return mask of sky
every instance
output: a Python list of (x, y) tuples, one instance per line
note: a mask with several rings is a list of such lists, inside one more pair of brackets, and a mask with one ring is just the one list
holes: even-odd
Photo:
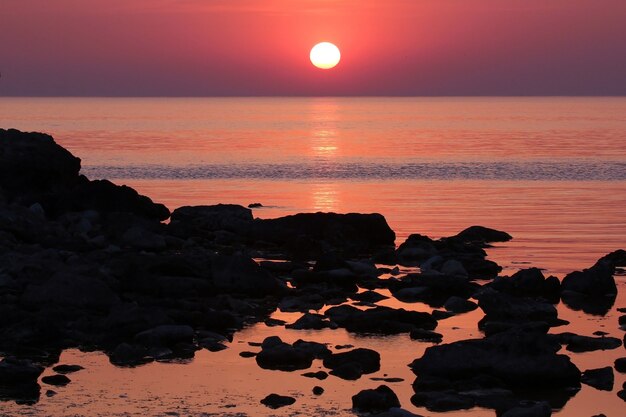
[[(337, 96), (352, 95), (449, 96), (626, 95), (626, 0), (0, 0), (0, 96)], [(309, 50), (320, 41), (334, 42), (342, 51), (342, 61), (332, 70), (318, 70), (309, 61)]]

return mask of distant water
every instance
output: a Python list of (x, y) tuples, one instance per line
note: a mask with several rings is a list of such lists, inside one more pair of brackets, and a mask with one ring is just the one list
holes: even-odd
[(436, 237), (449, 235), (475, 223), (504, 229), (514, 235), (514, 242), (494, 251), (491, 257), (514, 269), (524, 261), (560, 273), (587, 265), (609, 250), (626, 245), (626, 98), (146, 98), (0, 98), (0, 126), (49, 132), (57, 141), (82, 159), (83, 173), (92, 179), (105, 178), (130, 185), (172, 208), (190, 204), (239, 203), (261, 202), (267, 207), (255, 211), (256, 216), (271, 217), (305, 211), (382, 212), (398, 234), (398, 242), (415, 231)]

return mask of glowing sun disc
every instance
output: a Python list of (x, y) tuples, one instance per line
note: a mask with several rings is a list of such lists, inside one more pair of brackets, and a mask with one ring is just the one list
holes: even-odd
[(328, 42), (319, 43), (312, 48), (310, 54), (310, 59), (313, 65), (321, 69), (330, 69), (336, 66), (339, 62), (341, 58), (341, 54), (339, 48), (333, 44)]

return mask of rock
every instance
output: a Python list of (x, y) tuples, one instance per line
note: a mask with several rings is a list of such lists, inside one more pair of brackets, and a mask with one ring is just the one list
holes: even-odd
[(292, 371), (302, 369), (306, 369), (310, 367), (315, 356), (311, 351), (305, 348), (293, 346), (283, 342), (279, 337), (272, 337), (264, 339), (261, 352), (256, 355), (256, 361), (259, 366), (264, 369), (287, 371)]
[(127, 343), (121, 343), (111, 352), (110, 357), (111, 363), (117, 366), (135, 366), (147, 363), (152, 360), (147, 357), (148, 353), (146, 347), (135, 345), (131, 345)]
[(43, 372), (44, 368), (33, 364), (31, 361), (18, 359), (9, 357), (6, 357), (0, 361), (0, 386), (15, 385), (27, 385), (36, 384), (39, 375)]
[(556, 309), (552, 304), (526, 297), (514, 297), (504, 293), (499, 292), (491, 288), (487, 288), (474, 295), (478, 300), (478, 306), (485, 312), (486, 316), (481, 323), (492, 321), (512, 321), (516, 322), (543, 321), (554, 326), (562, 323), (558, 321), (558, 314)]
[(21, 302), (29, 308), (36, 309), (41, 309), (43, 306), (50, 305), (97, 311), (108, 311), (115, 305), (120, 303), (120, 299), (109, 287), (103, 280), (90, 276), (73, 274), (66, 272), (58, 272), (49, 279), (40, 285), (29, 285), (25, 290), (21, 298)]
[(622, 390), (617, 393), (617, 396), (621, 399), (626, 402), (626, 382), (624, 382), (622, 386)]
[(419, 377), (433, 377), (448, 380), (461, 380), (478, 375), (486, 375), (501, 381), (504, 386), (513, 389), (532, 386), (538, 389), (544, 388), (548, 390), (569, 387), (578, 387), (580, 383), (580, 372), (567, 356), (555, 354), (559, 349), (558, 344), (546, 335), (524, 332), (517, 329), (496, 334), (485, 339), (466, 340), (427, 348), (422, 358), (414, 361), (410, 366)]
[(425, 342), (437, 343), (441, 343), (443, 339), (443, 335), (432, 331), (420, 329), (413, 329), (410, 333), (410, 338), (413, 340), (417, 340)]
[(332, 370), (330, 373), (344, 379), (352, 380), (359, 379), (361, 375), (376, 372), (380, 369), (380, 354), (374, 350), (362, 348), (358, 348), (353, 350), (345, 352), (332, 354), (331, 356), (325, 358), (323, 362), (324, 366)]
[(350, 296), (351, 299), (362, 302), (367, 303), (374, 303), (390, 298), (375, 291), (365, 291), (360, 293), (356, 294)]
[(557, 277), (551, 277), (545, 278), (541, 270), (537, 268), (530, 268), (526, 269), (521, 269), (510, 277), (497, 277), (490, 285), (495, 290), (519, 297), (532, 297), (541, 296), (554, 303), (558, 302), (560, 290), (560, 283)]
[(52, 370), (60, 374), (69, 374), (77, 372), (84, 369), (82, 366), (78, 365), (69, 365), (61, 364), (63, 365), (58, 365), (52, 368), (54, 369)]
[(295, 398), (286, 396), (282, 396), (277, 394), (271, 394), (266, 397), (260, 401), (264, 405), (270, 408), (275, 409), (291, 405), (296, 402)]
[(322, 371), (317, 371), (319, 372), (310, 372), (302, 374), (304, 376), (308, 378), (314, 378), (320, 380), (326, 380), (324, 379), (328, 378), (328, 374), (326, 372)]
[(605, 368), (593, 369), (584, 371), (581, 377), (581, 381), (585, 384), (593, 387), (599, 390), (606, 391), (612, 391), (614, 383), (614, 378), (613, 369), (610, 367), (603, 367)]
[(407, 265), (414, 263), (421, 263), (431, 258), (436, 255), (438, 251), (433, 240), (425, 236), (418, 234), (412, 234), (397, 248), (397, 256), (400, 263)]
[(249, 205), (248, 203), (248, 208), (259, 208), (263, 207), (263, 204), (259, 203), (250, 203)]
[(448, 311), (458, 314), (469, 312), (474, 310), (478, 308), (477, 304), (471, 301), (455, 296), (453, 296), (448, 299), (444, 305), (444, 308)]
[(46, 390), (46, 394), (45, 392), (46, 398), (47, 396), (49, 398), (54, 396), (58, 393), (53, 390)]
[(292, 346), (296, 349), (298, 349), (312, 355), (313, 358), (318, 359), (323, 359), (331, 355), (332, 353), (328, 347), (324, 344), (310, 341), (305, 341), (300, 339), (295, 341)]
[(134, 248), (142, 250), (159, 251), (165, 249), (167, 245), (165, 238), (162, 236), (140, 227), (131, 227), (123, 234), (122, 239), (123, 243)]
[(502, 417), (550, 417), (552, 414), (552, 409), (548, 403), (544, 402), (533, 404), (533, 405), (516, 407), (508, 410), (502, 414)]
[(80, 167), (80, 159), (75, 157), (68, 151), (57, 144), (51, 136), (40, 133), (27, 133), (12, 129), (0, 129), (0, 188), (4, 190), (6, 196), (10, 199), (18, 195), (42, 193), (59, 186), (69, 186), (78, 178)]
[(238, 205), (222, 204), (210, 206), (186, 206), (178, 208), (172, 213), (170, 223), (168, 227), (171, 232), (178, 236), (203, 236), (210, 232), (214, 232), (222, 230), (238, 234), (245, 234), (246, 229), (251, 225), (253, 218), (251, 210)]
[(446, 275), (465, 277), (467, 277), (468, 273), (462, 263), (454, 259), (450, 259), (445, 261), (442, 266), (440, 272)]
[(315, 386), (312, 391), (314, 395), (319, 396), (323, 394), (324, 393), (324, 389), (323, 388), (319, 386)]
[(279, 281), (266, 271), (250, 258), (242, 255), (220, 255), (216, 254), (211, 259), (211, 270), (213, 283), (217, 289), (225, 292), (261, 295), (283, 293), (286, 289), (285, 285)]
[(506, 242), (512, 239), (512, 236), (505, 232), (481, 226), (470, 226), (454, 236), (450, 237), (450, 239), (454, 239), (466, 243), (478, 243), (482, 244), (496, 242)]
[(299, 330), (318, 330), (326, 328), (334, 328), (338, 327), (324, 316), (317, 314), (306, 313), (293, 323), (285, 326), (287, 328)]
[(431, 330), (435, 329), (437, 325), (436, 321), (430, 314), (422, 312), (410, 311), (379, 306), (368, 310), (360, 310), (351, 306), (343, 305), (328, 309), (325, 314), (333, 321), (350, 332), (368, 334), (388, 334), (407, 333), (416, 328)]
[(388, 387), (383, 384), (375, 389), (364, 390), (360, 392), (352, 397), (352, 405), (354, 409), (360, 412), (378, 413), (386, 411), (392, 408), (397, 408), (401, 406), (398, 398), (394, 392)]
[(453, 392), (420, 392), (413, 395), (411, 398), (411, 403), (418, 407), (426, 407), (429, 411), (440, 412), (444, 412), (471, 409), (476, 405), (474, 400), (471, 398), (452, 393)]
[(175, 345), (179, 343), (190, 343), (193, 341), (194, 329), (187, 325), (161, 325), (149, 330), (147, 330), (137, 334), (134, 338), (136, 342), (145, 346), (156, 346), (167, 347)]
[(594, 337), (577, 335), (572, 333), (567, 332), (565, 333), (555, 334), (549, 336), (562, 344), (566, 344), (568, 351), (580, 353), (581, 352), (589, 352), (599, 350), (611, 350), (620, 347), (622, 344), (621, 340), (613, 337)]
[(613, 275), (615, 267), (609, 261), (600, 260), (591, 268), (580, 271), (576, 271), (569, 274), (564, 278), (561, 284), (561, 292), (572, 292), (589, 296), (615, 296), (617, 293), (617, 289)]
[(614, 366), (616, 370), (617, 371), (621, 373), (626, 373), (626, 357), (624, 358), (619, 358), (615, 360)]
[(251, 358), (256, 356), (258, 354), (255, 352), (243, 351), (239, 353), (239, 356), (243, 358)]
[(71, 381), (67, 376), (58, 374), (57, 375), (45, 376), (42, 378), (42, 382), (49, 385), (58, 386), (64, 386), (70, 383)]

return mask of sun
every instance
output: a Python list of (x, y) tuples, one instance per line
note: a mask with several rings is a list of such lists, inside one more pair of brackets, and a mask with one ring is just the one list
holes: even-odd
[(310, 55), (310, 59), (313, 65), (321, 69), (330, 69), (335, 67), (339, 62), (341, 58), (341, 54), (339, 48), (335, 45), (331, 43), (327, 42), (321, 42), (314, 46), (311, 50)]

